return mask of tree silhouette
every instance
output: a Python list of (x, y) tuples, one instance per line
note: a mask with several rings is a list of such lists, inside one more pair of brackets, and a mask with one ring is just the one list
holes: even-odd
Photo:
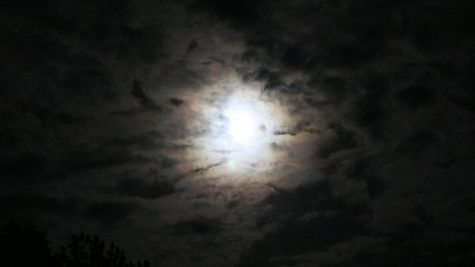
[(0, 230), (0, 266), (7, 267), (149, 267), (149, 260), (133, 262), (127, 261), (124, 251), (112, 243), (107, 244), (97, 236), (92, 236), (82, 233), (78, 235), (73, 235), (71, 239), (67, 245), (61, 246), (59, 252), (53, 252), (45, 233), (41, 231), (35, 226), (31, 224), (13, 223), (6, 223)]
[(147, 260), (135, 262), (127, 262), (124, 251), (111, 242), (108, 246), (97, 236), (92, 236), (81, 233), (81, 234), (73, 236), (70, 242), (67, 246), (62, 246), (59, 253), (55, 255), (56, 260), (60, 263), (60, 267), (148, 267), (149, 263)]
[(0, 265), (6, 267), (26, 267), (35, 266), (39, 267), (46, 266), (52, 266), (53, 261), (52, 252), (45, 234), (38, 229), (37, 227), (31, 224), (22, 224), (10, 222), (4, 225), (0, 231)]

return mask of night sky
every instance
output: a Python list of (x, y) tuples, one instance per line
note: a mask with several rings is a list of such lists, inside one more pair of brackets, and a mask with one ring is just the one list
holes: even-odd
[(123, 248), (131, 259), (149, 259), (152, 267), (191, 266), (298, 266), (468, 266), (475, 261), (475, 75), (474, 1), (294, 0), (234, 1), (212, 0), (154, 1), (139, 0), (57, 1), (2, 1), (0, 8), (0, 224), (16, 218), (34, 222), (47, 231), (54, 247), (78, 232), (94, 234)]

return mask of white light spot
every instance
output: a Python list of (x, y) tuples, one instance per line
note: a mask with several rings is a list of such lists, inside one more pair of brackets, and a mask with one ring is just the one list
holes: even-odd
[(248, 144), (255, 138), (258, 133), (258, 124), (255, 119), (257, 114), (252, 114), (252, 111), (245, 108), (239, 107), (229, 111), (227, 115), (229, 122), (228, 129), (228, 133), (232, 138), (233, 140), (238, 142), (242, 144)]
[(276, 156), (270, 145), (283, 137), (272, 134), (276, 129), (280, 129), (287, 121), (285, 110), (278, 102), (271, 102), (267, 96), (257, 89), (249, 88), (242, 84), (236, 83), (232, 91), (222, 93), (222, 87), (217, 87), (215, 98), (220, 101), (202, 103), (200, 112), (205, 115), (203, 119), (196, 122), (206, 122), (207, 131), (202, 136), (195, 138), (196, 146), (201, 148), (198, 161), (198, 166), (204, 166), (210, 163), (221, 162), (225, 163), (220, 168), (212, 169), (216, 171), (221, 170), (234, 173), (252, 173), (270, 168)]

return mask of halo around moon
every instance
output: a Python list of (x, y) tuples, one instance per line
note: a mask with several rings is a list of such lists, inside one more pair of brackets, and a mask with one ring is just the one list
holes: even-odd
[(223, 171), (230, 172), (263, 171), (273, 160), (275, 155), (271, 145), (279, 138), (272, 133), (285, 126), (286, 118), (284, 110), (278, 103), (274, 103), (257, 88), (253, 88), (240, 82), (233, 82), (232, 86), (210, 90), (210, 101), (206, 101), (200, 105), (203, 117), (202, 123), (207, 124), (205, 133), (194, 141), (199, 148), (199, 164), (204, 167), (218, 162)]

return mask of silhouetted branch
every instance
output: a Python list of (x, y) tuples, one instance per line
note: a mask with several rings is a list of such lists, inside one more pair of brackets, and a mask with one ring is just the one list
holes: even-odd
[(92, 267), (149, 267), (149, 260), (133, 262), (126, 260), (125, 252), (113, 243), (107, 244), (97, 236), (93, 236), (82, 233), (78, 235), (73, 235), (67, 245), (60, 247), (58, 252), (53, 252), (49, 246), (49, 242), (45, 234), (39, 230), (36, 226), (29, 224), (7, 223), (0, 230), (0, 266), (5, 267)]

